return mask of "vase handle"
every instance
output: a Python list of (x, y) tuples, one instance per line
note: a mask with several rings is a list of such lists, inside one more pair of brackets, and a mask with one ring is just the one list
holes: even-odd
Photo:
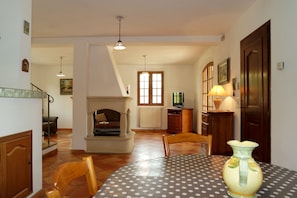
[(239, 178), (240, 186), (243, 187), (247, 185), (248, 169), (248, 159), (241, 159), (239, 163)]

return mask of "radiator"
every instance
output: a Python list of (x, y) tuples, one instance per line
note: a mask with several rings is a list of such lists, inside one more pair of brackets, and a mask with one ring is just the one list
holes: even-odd
[(141, 108), (139, 109), (140, 121), (140, 127), (143, 128), (161, 128), (162, 116), (162, 108)]

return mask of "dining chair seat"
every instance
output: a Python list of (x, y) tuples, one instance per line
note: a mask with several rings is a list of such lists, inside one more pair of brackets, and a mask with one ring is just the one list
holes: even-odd
[(95, 171), (94, 168), (93, 160), (91, 156), (87, 156), (89, 157), (83, 157), (81, 161), (67, 162), (58, 166), (54, 173), (53, 178), (53, 187), (47, 191), (46, 192), (47, 197), (50, 198), (62, 198), (67, 187), (72, 181), (82, 176), (85, 176), (88, 186), (89, 195), (91, 196), (95, 195), (98, 189)]
[(195, 133), (191, 133), (190, 132), (186, 133), (183, 133), (171, 135), (164, 134), (162, 137), (163, 141), (164, 150), (165, 156), (169, 157), (171, 155), (170, 146), (170, 145), (178, 143), (185, 143), (187, 142), (198, 143), (202, 146), (203, 144), (206, 145), (206, 153), (207, 155), (211, 155), (212, 149), (212, 135), (208, 135), (206, 136)]

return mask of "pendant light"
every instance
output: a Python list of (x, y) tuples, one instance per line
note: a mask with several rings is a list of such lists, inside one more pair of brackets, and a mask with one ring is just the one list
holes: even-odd
[(121, 38), (121, 20), (124, 18), (121, 16), (117, 16), (117, 18), (119, 22), (119, 38), (115, 45), (114, 44), (114, 49), (117, 50), (125, 50), (126, 48), (126, 46), (122, 43)]
[(62, 61), (63, 57), (61, 55), (60, 60), (60, 72), (55, 76), (60, 77), (64, 77), (65, 76), (63, 72), (62, 71)]
[(146, 55), (143, 55), (144, 59), (144, 65), (145, 69), (142, 73), (142, 75), (149, 75), (149, 74), (146, 70)]

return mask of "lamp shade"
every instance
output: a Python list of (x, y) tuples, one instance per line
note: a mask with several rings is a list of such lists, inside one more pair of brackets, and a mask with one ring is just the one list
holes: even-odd
[(221, 85), (214, 85), (208, 94), (210, 96), (216, 96), (215, 100), (214, 98), (213, 101), (215, 106), (215, 110), (218, 111), (219, 111), (221, 102), (221, 98), (220, 100), (219, 96), (227, 96), (227, 94), (224, 89)]
[(210, 96), (227, 96), (227, 94), (223, 87), (220, 85), (214, 85), (208, 94)]
[(114, 49), (117, 50), (122, 50), (126, 49), (126, 47), (122, 42), (121, 40), (118, 40), (114, 46)]
[(60, 72), (55, 76), (60, 77), (64, 77), (66, 75), (62, 72)]

